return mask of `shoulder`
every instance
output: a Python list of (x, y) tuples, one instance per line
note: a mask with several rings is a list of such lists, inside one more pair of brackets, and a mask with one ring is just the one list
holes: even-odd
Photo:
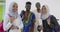
[(32, 10), (33, 13), (36, 13), (36, 10)]
[(31, 14), (31, 15), (35, 15), (32, 11)]
[(56, 17), (53, 15), (52, 14), (50, 19), (53, 21), (57, 21)]
[(3, 20), (5, 21), (3, 22), (7, 22), (11, 20), (10, 19), (7, 13), (6, 15), (5, 15)]
[(51, 18), (57, 18), (53, 15), (51, 15)]
[(35, 15), (32, 11), (31, 13), (31, 17), (34, 19), (35, 19)]
[(9, 14), (7, 14), (3, 17), (5, 18), (9, 18)]

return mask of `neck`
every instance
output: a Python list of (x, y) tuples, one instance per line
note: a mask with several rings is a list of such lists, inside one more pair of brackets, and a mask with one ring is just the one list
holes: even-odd
[(30, 10), (26, 10), (27, 13), (30, 13)]
[(37, 9), (37, 12), (40, 13), (40, 9)]

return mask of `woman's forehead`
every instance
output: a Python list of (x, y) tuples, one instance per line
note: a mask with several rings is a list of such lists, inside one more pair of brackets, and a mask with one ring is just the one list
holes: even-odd
[(46, 7), (42, 7), (42, 9), (48, 9)]

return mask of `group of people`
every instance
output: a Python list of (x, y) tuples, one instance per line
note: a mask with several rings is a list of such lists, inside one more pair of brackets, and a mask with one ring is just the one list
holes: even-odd
[(42, 32), (40, 31), (47, 32), (52, 32), (52, 30), (56, 30), (55, 31), (59, 30), (59, 25), (57, 21), (55, 16), (54, 16), (49, 13), (49, 9), (47, 5), (43, 5), (41, 9), (41, 5), (38, 1), (35, 6), (36, 6), (36, 9), (34, 11), (30, 11), (32, 3), (31, 5), (31, 2), (26, 2), (25, 9), (26, 7), (26, 10), (22, 10), (20, 14), (18, 14), (18, 4), (15, 2), (14, 2), (10, 4), (9, 9), (9, 13), (8, 13), (4, 16), (3, 29), (7, 32)]

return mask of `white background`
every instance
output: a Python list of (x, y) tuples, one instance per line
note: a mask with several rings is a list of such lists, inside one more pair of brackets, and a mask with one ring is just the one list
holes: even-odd
[[(10, 0), (6, 0), (6, 4), (5, 11), (5, 15), (9, 10), (8, 9), (11, 2), (17, 2), (19, 7), (18, 6), (19, 10), (18, 8), (18, 12), (20, 15), (21, 10), (25, 10), (25, 3), (28, 1), (30, 1), (32, 4), (31, 11), (37, 8), (35, 8), (35, 3), (38, 2), (40, 2), (42, 7), (42, 5), (48, 5), (50, 10), (49, 12), (53, 15), (58, 19), (60, 19), (60, 0)], [(60, 25), (60, 20), (58, 21), (59, 23)]]

